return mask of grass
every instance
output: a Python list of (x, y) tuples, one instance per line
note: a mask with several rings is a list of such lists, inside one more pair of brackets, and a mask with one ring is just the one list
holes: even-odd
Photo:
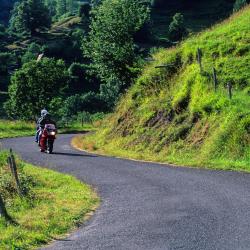
[(62, 174), (49, 170), (36, 167), (22, 162), (18, 159), (18, 170), (22, 188), (25, 194), (24, 198), (20, 198), (13, 183), (9, 168), (6, 165), (7, 152), (0, 152), (0, 192), (5, 201), (8, 213), (15, 222), (15, 224), (8, 223), (2, 218), (0, 218), (0, 249), (33, 249), (47, 243), (56, 238), (62, 237), (70, 230), (74, 229), (82, 223), (84, 219), (88, 218), (98, 205), (99, 201), (96, 193), (87, 185), (82, 183), (71, 176)]
[[(170, 163), (182, 165), (206, 167), (211, 168), (250, 171), (250, 115), (249, 111), (250, 103), (250, 49), (249, 45), (250, 39), (250, 6), (244, 9), (223, 22), (182, 42), (179, 46), (167, 50), (163, 48), (153, 55), (154, 61), (146, 66), (138, 80), (121, 99), (114, 114), (108, 117), (96, 133), (80, 139), (76, 139), (75, 143), (82, 148), (117, 156)], [(201, 73), (196, 58), (197, 48), (202, 48), (203, 57), (202, 58), (203, 72)], [(212, 71), (214, 66), (218, 73), (218, 85), (215, 93), (213, 85)], [(229, 81), (233, 84), (233, 100), (229, 99), (226, 86)], [(159, 65), (170, 65), (165, 68), (154, 68)]]
[[(36, 127), (35, 123), (22, 121), (21, 121), (0, 120), (0, 139), (7, 138), (18, 137), (27, 136), (31, 136), (35, 135), (35, 131)], [(91, 131), (95, 130), (95, 125), (91, 123), (81, 123), (76, 121), (66, 126), (59, 128), (59, 132), (60, 134), (73, 133), (80, 133), (86, 131)]]
[(13, 137), (28, 136), (34, 135), (35, 128), (35, 124), (22, 121), (16, 121), (0, 120), (0, 139), (5, 138)]

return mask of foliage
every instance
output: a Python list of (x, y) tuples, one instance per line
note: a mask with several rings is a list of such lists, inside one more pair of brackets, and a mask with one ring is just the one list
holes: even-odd
[(67, 4), (66, 0), (57, 0), (56, 3), (56, 10), (57, 16), (61, 16), (65, 14), (66, 12), (67, 14)]
[(49, 11), (50, 18), (51, 16), (52, 18), (56, 16), (56, 10), (57, 4), (57, 0), (45, 0), (44, 2), (46, 6)]
[(234, 6), (233, 11), (236, 12), (238, 11), (247, 5), (247, 1), (245, 0), (236, 0)]
[(149, 12), (148, 8), (137, 0), (104, 0), (101, 4), (96, 7), (92, 12), (91, 22), (89, 36), (83, 45), (85, 54), (91, 59), (95, 73), (106, 83), (111, 77), (117, 79), (127, 86), (131, 81), (132, 76), (129, 67), (133, 66), (136, 60), (135, 48), (134, 43), (133, 36), (144, 24), (149, 18)]
[(100, 87), (100, 95), (102, 99), (106, 102), (110, 110), (112, 109), (117, 102), (119, 98), (119, 94), (120, 94), (122, 88), (122, 84), (119, 80), (119, 79), (112, 77), (110, 77), (105, 84), (101, 84)]
[(7, 34), (6, 35), (6, 30), (4, 25), (0, 24), (0, 39), (4, 38)]
[(13, 55), (11, 53), (7, 52), (4, 52), (0, 53), (0, 74), (7, 74), (8, 72), (8, 67), (14, 60)]
[(88, 22), (90, 17), (90, 13), (91, 7), (89, 3), (82, 3), (81, 5), (80, 3), (79, 10), (79, 14), (78, 12), (79, 17), (81, 17), (82, 22)]
[(76, 115), (80, 112), (84, 112), (95, 113), (101, 111), (106, 111), (107, 107), (106, 108), (106, 103), (103, 101), (99, 95), (93, 92), (89, 92), (81, 95), (77, 94), (69, 97), (64, 101), (62, 106), (60, 110), (60, 112), (62, 120), (67, 120)]
[(49, 105), (53, 98), (62, 95), (63, 91), (67, 86), (68, 80), (68, 74), (64, 63), (62, 60), (58, 60), (45, 58), (38, 62), (32, 61), (23, 65), (21, 69), (14, 74), (11, 79), (11, 84), (9, 88), (9, 92), (10, 98), (5, 107), (9, 115), (9, 116), (24, 119), (34, 119), (39, 112), (40, 112), (41, 108), (49, 106)]
[(32, 43), (28, 46), (28, 47), (25, 53), (24, 54), (21, 59), (22, 63), (23, 64), (33, 60), (37, 59), (38, 55), (44, 52), (44, 47), (39, 45), (40, 44)]
[(176, 13), (173, 17), (173, 19), (169, 26), (169, 38), (174, 41), (176, 41), (180, 40), (185, 36), (187, 35), (187, 30), (185, 26), (184, 20), (184, 16), (180, 13)]
[[(83, 139), (82, 145), (95, 145), (91, 147), (113, 155), (186, 165), (250, 171), (250, 115), (249, 111), (250, 101), (249, 95), (250, 83), (250, 77), (249, 66), (250, 58), (248, 42), (250, 38), (249, 21), (250, 7), (246, 8), (229, 19), (202, 33), (191, 37), (175, 48), (169, 49), (161, 49), (153, 55), (153, 61), (145, 67), (142, 74), (131, 88), (120, 101), (114, 114), (108, 117), (95, 135), (91, 135)], [(203, 58), (202, 62), (203, 70), (201, 74), (196, 58), (198, 47), (202, 50)], [(217, 91), (214, 90), (212, 74), (212, 67), (217, 68), (218, 82)], [(226, 87), (228, 82), (233, 83), (233, 99), (229, 99)], [(163, 68), (158, 68), (159, 65), (168, 65)]]
[(88, 73), (89, 69), (90, 69), (88, 65), (77, 63), (72, 63), (70, 67), (69, 68), (69, 72), (71, 79), (71, 81), (69, 87), (69, 93), (72, 94), (81, 93), (85, 93), (91, 91), (97, 92), (99, 87), (98, 82), (99, 81), (93, 77), (95, 76), (90, 76)]
[(82, 221), (84, 216), (93, 211), (94, 211), (99, 202), (98, 198), (94, 191), (87, 185), (82, 183), (71, 176), (61, 174), (50, 170), (42, 169), (24, 163), (18, 160), (18, 171), (21, 184), (25, 192), (25, 196), (21, 198), (18, 195), (9, 168), (6, 164), (7, 152), (0, 151), (0, 173), (1, 177), (0, 184), (0, 190), (5, 202), (7, 210), (16, 224), (9, 224), (0, 217), (0, 249), (31, 249), (36, 248), (64, 234), (69, 230), (74, 228)]
[(13, 32), (22, 34), (23, 33), (29, 33), (34, 34), (40, 30), (45, 28), (49, 28), (51, 24), (51, 19), (49, 15), (49, 11), (45, 5), (44, 4), (42, 0), (23, 0), (21, 1), (16, 3), (12, 12), (12, 14), (10, 22), (10, 30)]

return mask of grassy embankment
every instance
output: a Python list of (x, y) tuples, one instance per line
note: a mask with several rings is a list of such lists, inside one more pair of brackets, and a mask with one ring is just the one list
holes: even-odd
[[(104, 124), (96, 134), (85, 137), (79, 137), (73, 142), (80, 147), (112, 155), (147, 160), (172, 163), (182, 165), (207, 167), (217, 169), (229, 169), (250, 171), (250, 52), (250, 8), (249, 6), (222, 23), (208, 30), (189, 38), (177, 47), (168, 50), (162, 49), (152, 57), (155, 61), (146, 66), (142, 74), (137, 81), (122, 98), (116, 109), (115, 113), (106, 119)], [(196, 58), (197, 48), (201, 48), (203, 55), (202, 60), (203, 72), (201, 73)], [(218, 86), (215, 92), (212, 75), (213, 66), (218, 72)], [(226, 87), (229, 82), (233, 84), (233, 99), (229, 99)], [(160, 65), (167, 65), (163, 68), (155, 68)]]
[(88, 186), (77, 180), (73, 177), (65, 175), (49, 170), (37, 168), (18, 160), (18, 168), (19, 176), (24, 196), (20, 199), (15, 186), (9, 168), (6, 164), (7, 152), (0, 152), (0, 192), (2, 197), (5, 201), (8, 213), (15, 222), (14, 224), (7, 222), (2, 218), (0, 218), (0, 249), (33, 249), (61, 236), (76, 227), (94, 211), (99, 202), (96, 193)]

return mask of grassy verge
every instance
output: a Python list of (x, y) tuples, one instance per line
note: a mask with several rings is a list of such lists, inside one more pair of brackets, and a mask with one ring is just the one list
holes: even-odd
[(35, 124), (29, 123), (22, 121), (16, 121), (0, 120), (0, 139), (3, 138), (17, 137), (24, 136), (29, 136), (34, 135), (35, 128)]
[[(201, 155), (194, 150), (189, 150), (189, 152), (179, 152), (174, 150), (169, 155), (164, 152), (156, 153), (148, 149), (140, 149), (139, 152), (132, 147), (130, 148), (132, 149), (120, 147), (125, 143), (123, 139), (112, 140), (110, 143), (103, 143), (107, 140), (101, 135), (100, 137), (100, 130), (96, 133), (89, 134), (85, 135), (78, 135), (73, 138), (72, 142), (72, 146), (78, 149), (87, 151), (87, 152), (110, 156), (136, 160), (162, 163), (175, 165), (189, 167), (197, 167), (206, 169), (223, 170), (228, 170), (250, 172), (249, 165), (250, 167), (250, 159), (248, 158), (237, 160), (226, 159), (221, 157), (216, 159), (212, 158), (203, 160), (200, 156)], [(142, 146), (138, 144), (138, 148)]]
[(9, 224), (0, 217), (0, 249), (29, 249), (37, 247), (47, 243), (53, 239), (61, 237), (70, 230), (75, 228), (97, 208), (99, 200), (96, 194), (89, 186), (82, 183), (73, 177), (54, 172), (54, 171), (38, 168), (28, 164), (18, 161), (18, 170), (22, 188), (25, 195), (23, 198), (20, 198), (13, 183), (10, 171), (6, 163), (7, 152), (0, 152), (0, 192), (6, 204), (7, 212), (17, 224)]

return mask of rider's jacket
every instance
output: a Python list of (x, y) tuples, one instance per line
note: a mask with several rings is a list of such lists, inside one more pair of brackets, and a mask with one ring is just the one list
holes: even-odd
[(40, 117), (37, 122), (38, 127), (43, 129), (44, 128), (46, 124), (54, 124), (56, 127), (56, 123), (51, 119), (49, 115), (45, 115), (45, 116)]

